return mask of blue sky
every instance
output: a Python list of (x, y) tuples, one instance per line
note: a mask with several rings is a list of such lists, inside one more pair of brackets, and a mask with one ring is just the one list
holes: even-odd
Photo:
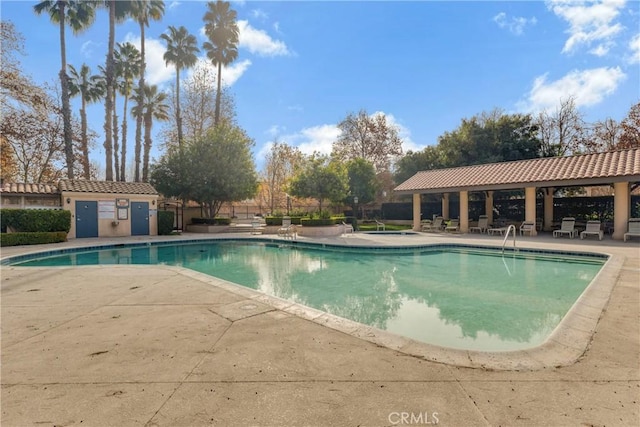
[[(436, 144), (439, 136), (458, 127), (460, 120), (498, 107), (508, 113), (553, 111), (561, 100), (572, 96), (589, 123), (610, 117), (621, 121), (640, 97), (640, 2), (619, 0), (596, 1), (557, 0), (528, 2), (386, 1), (369, 2), (353, 1), (233, 1), (232, 6), (238, 13), (240, 32), (239, 59), (222, 73), (235, 99), (238, 122), (255, 141), (255, 160), (259, 169), (274, 137), (309, 153), (317, 150), (328, 154), (339, 133), (336, 126), (347, 114), (364, 109), (371, 114), (382, 111), (400, 129), (405, 151)], [(58, 31), (47, 15), (34, 15), (32, 1), (1, 1), (1, 19), (12, 21), (25, 39), (26, 56), (21, 58), (24, 71), (37, 82), (56, 82), (60, 64)], [(167, 1), (164, 20), (152, 23), (146, 32), (147, 80), (164, 88), (175, 82), (174, 67), (166, 67), (162, 57), (165, 46), (159, 36), (171, 25), (183, 25), (203, 43), (202, 27), (206, 1)], [(77, 67), (86, 62), (95, 73), (104, 62), (107, 46), (108, 23), (106, 11), (101, 10), (92, 28), (76, 36), (67, 31), (67, 62)], [(104, 106), (90, 106), (90, 126), (100, 135), (91, 157), (104, 165), (102, 126)], [(129, 41), (139, 46), (139, 27), (129, 20), (116, 28), (116, 42)]]

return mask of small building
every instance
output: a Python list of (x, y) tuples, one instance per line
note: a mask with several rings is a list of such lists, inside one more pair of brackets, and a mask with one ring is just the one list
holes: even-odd
[(158, 193), (149, 183), (74, 180), (64, 179), (55, 184), (38, 184), (4, 183), (0, 186), (1, 208), (32, 209), (63, 209), (71, 212), (71, 227), (67, 238), (114, 237), (144, 235), (157, 235), (157, 215)]

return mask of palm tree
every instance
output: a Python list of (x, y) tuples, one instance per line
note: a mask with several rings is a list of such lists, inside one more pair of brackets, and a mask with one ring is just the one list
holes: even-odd
[(199, 52), (196, 37), (188, 33), (188, 30), (183, 26), (177, 29), (173, 26), (169, 26), (169, 35), (165, 34), (161, 34), (161, 38), (167, 42), (167, 49), (163, 57), (167, 65), (174, 64), (176, 69), (176, 121), (178, 132), (178, 143), (181, 148), (183, 139), (182, 128), (182, 123), (180, 105), (180, 70), (191, 67), (197, 62), (196, 52)]
[(127, 42), (123, 44), (118, 44), (118, 48), (115, 53), (115, 62), (116, 74), (119, 78), (117, 89), (124, 98), (124, 102), (121, 128), (122, 136), (119, 180), (126, 181), (125, 171), (126, 167), (127, 141), (127, 121), (128, 101), (133, 89), (134, 79), (139, 76), (142, 62), (140, 51), (132, 44)]
[(237, 59), (238, 55), (237, 47), (239, 40), (239, 31), (236, 20), (237, 14), (235, 10), (230, 9), (229, 2), (219, 0), (214, 3), (208, 2), (208, 11), (204, 14), (205, 32), (210, 42), (204, 42), (203, 47), (207, 51), (207, 56), (218, 69), (217, 76), (217, 85), (216, 102), (214, 120), (214, 125), (218, 126), (220, 115), (221, 85), (221, 79), (222, 65), (227, 66)]
[[(142, 59), (140, 75), (138, 86), (141, 88), (146, 86), (145, 79), (146, 66), (145, 51), (145, 27), (149, 27), (149, 21), (153, 20), (157, 21), (161, 19), (164, 13), (164, 1), (160, 0), (137, 0), (132, 3), (131, 15), (140, 26), (141, 46), (140, 50)], [(135, 182), (140, 182), (140, 170), (139, 170), (141, 146), (143, 117), (139, 115), (136, 119), (135, 144), (135, 162), (136, 166), (135, 173)], [(138, 99), (138, 104), (142, 104), (144, 100)]]
[(105, 93), (105, 121), (104, 126), (105, 140), (104, 144), (106, 160), (106, 168), (105, 179), (108, 181), (113, 181), (113, 135), (112, 131), (114, 110), (114, 77), (115, 72), (114, 67), (115, 29), (116, 22), (120, 22), (126, 18), (130, 12), (131, 6), (131, 1), (102, 0), (100, 4), (108, 9), (109, 13), (109, 27), (108, 48), (106, 60), (105, 77), (106, 84)]
[(68, 66), (70, 71), (69, 86), (69, 91), (71, 98), (80, 94), (81, 100), (81, 127), (82, 135), (81, 140), (83, 175), (85, 179), (89, 180), (91, 176), (88, 145), (88, 133), (86, 108), (87, 104), (96, 102), (104, 96), (105, 89), (104, 80), (100, 75), (91, 75), (90, 67), (85, 64), (82, 65), (79, 72), (71, 64)]
[(66, 73), (67, 64), (66, 57), (65, 23), (69, 25), (74, 33), (77, 34), (88, 27), (93, 23), (95, 16), (95, 11), (91, 2), (85, 2), (74, 0), (46, 0), (39, 3), (34, 6), (34, 12), (38, 15), (47, 11), (52, 22), (59, 25), (59, 31), (61, 55), (61, 68), (59, 74), (61, 85), (62, 113), (63, 117), (64, 147), (65, 155), (67, 166), (67, 176), (70, 180), (74, 178), (74, 167), (73, 138), (71, 118), (70, 98), (68, 77)]
[[(167, 95), (163, 92), (159, 92), (156, 85), (146, 86), (136, 88), (136, 101), (142, 99), (143, 103), (137, 103), (132, 109), (132, 114), (135, 118), (142, 116), (144, 123), (144, 154), (142, 176), (142, 182), (148, 182), (149, 162), (149, 158), (150, 150), (152, 145), (151, 132), (153, 120), (165, 121), (169, 119), (169, 106), (167, 103)], [(139, 170), (139, 164), (136, 164), (136, 170)], [(135, 160), (139, 162), (139, 155)]]

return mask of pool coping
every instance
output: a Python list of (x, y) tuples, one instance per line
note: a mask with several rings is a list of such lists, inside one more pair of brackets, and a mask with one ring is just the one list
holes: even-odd
[[(540, 345), (528, 349), (508, 351), (483, 351), (448, 348), (422, 342), (331, 314), (277, 297), (268, 295), (256, 290), (183, 267), (163, 265), (183, 275), (220, 288), (245, 298), (266, 304), (281, 311), (363, 340), (416, 357), (443, 364), (488, 370), (517, 371), (530, 371), (572, 365), (585, 355), (591, 343), (596, 328), (607, 306), (624, 260), (621, 256), (602, 251), (592, 252), (538, 249), (529, 247), (518, 247), (517, 252), (565, 254), (608, 258), (596, 276), (580, 295), (548, 338)], [(304, 242), (262, 237), (223, 236), (203, 239), (189, 239), (119, 244), (104, 244), (49, 250), (36, 250), (19, 255), (0, 257), (0, 265), (4, 266), (17, 259), (25, 259), (44, 254), (61, 254), (85, 250), (164, 245), (164, 244), (201, 243), (224, 240), (266, 242), (306, 247), (369, 249), (402, 249), (407, 250), (456, 247), (460, 248), (497, 249), (497, 245), (475, 245), (451, 243), (439, 243), (415, 245), (398, 245), (355, 246), (333, 242)]]

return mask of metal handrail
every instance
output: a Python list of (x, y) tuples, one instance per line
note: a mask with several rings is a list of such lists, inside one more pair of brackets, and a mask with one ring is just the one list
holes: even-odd
[(505, 247), (509, 234), (510, 231), (513, 230), (513, 242), (514, 252), (516, 249), (516, 230), (515, 226), (512, 224), (507, 227), (507, 228), (504, 240), (503, 239), (502, 250), (503, 255)]

